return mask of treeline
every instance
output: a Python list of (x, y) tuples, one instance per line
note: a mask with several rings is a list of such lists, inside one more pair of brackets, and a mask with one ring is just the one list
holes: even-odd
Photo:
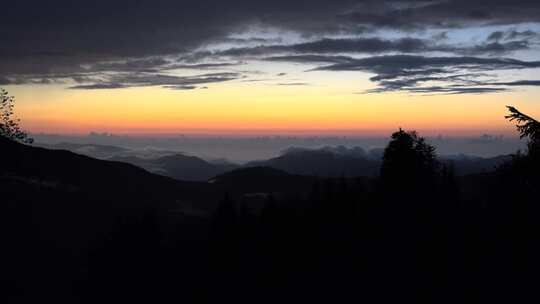
[[(307, 197), (278, 197), (268, 194), (263, 210), (257, 211), (241, 200), (225, 196), (211, 219), (207, 223), (170, 225), (166, 232), (158, 231), (164, 220), (148, 213), (139, 221), (122, 226), (118, 235), (102, 248), (101, 258), (94, 260), (91, 273), (98, 268), (102, 271), (84, 285), (98, 289), (109, 286), (107, 291), (140, 300), (173, 299), (201, 302), (231, 301), (248, 303), (305, 302), (336, 302), (363, 301), (369, 303), (409, 302), (420, 303), (454, 303), (469, 300), (476, 302), (526, 302), (537, 297), (537, 274), (540, 269), (540, 210), (538, 197), (539, 177), (538, 142), (529, 133), (529, 151), (517, 153), (513, 160), (492, 173), (459, 180), (454, 176), (451, 166), (443, 166), (437, 160), (435, 149), (416, 133), (398, 130), (385, 150), (380, 178), (373, 180), (343, 178), (319, 180)], [(196, 229), (206, 231), (198, 238), (189, 236)]]
[(271, 196), (261, 214), (249, 214), (246, 207), (228, 200), (223, 201), (214, 219), (212, 262), (216, 264), (217, 284), (237, 297), (264, 295), (263, 299), (273, 302), (295, 296), (297, 301), (324, 301), (340, 302), (352, 299), (369, 302), (401, 302), (456, 303), (467, 299), (476, 302), (520, 302), (534, 297), (538, 259), (540, 252), (540, 212), (538, 195), (538, 159), (529, 145), (529, 153), (516, 155), (513, 161), (498, 169), (496, 173), (466, 181), (479, 188), (464, 195), (451, 167), (438, 164), (433, 148), (415, 133), (401, 130), (394, 134), (386, 150), (380, 178), (370, 185), (347, 180), (327, 180), (315, 186), (309, 198), (290, 201), (276, 201)]

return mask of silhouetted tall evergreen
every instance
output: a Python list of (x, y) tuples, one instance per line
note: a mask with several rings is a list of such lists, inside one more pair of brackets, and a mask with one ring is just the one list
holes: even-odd
[(383, 191), (392, 199), (407, 200), (417, 200), (427, 196), (427, 191), (431, 191), (436, 184), (437, 166), (435, 151), (434, 147), (425, 142), (425, 139), (421, 137), (414, 131), (407, 132), (401, 129), (391, 135), (391, 139), (384, 151), (383, 160), (380, 177)]

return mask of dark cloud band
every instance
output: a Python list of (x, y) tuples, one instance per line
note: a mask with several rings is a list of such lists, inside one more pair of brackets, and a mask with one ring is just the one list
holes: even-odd
[[(540, 68), (540, 61), (525, 61), (503, 58), (455, 57), (434, 57), (403, 55), (379, 56), (358, 59), (350, 57), (316, 56), (307, 56), (298, 55), (294, 56), (280, 56), (267, 58), (267, 60), (274, 61), (300, 62), (305, 63), (328, 63), (312, 70), (327, 71), (361, 71), (375, 74), (370, 80), (378, 83), (378, 87), (366, 92), (375, 93), (394, 91), (406, 91), (414, 93), (443, 93), (452, 94), (496, 92), (506, 90), (501, 87), (487, 89), (486, 85), (495, 86), (517, 86), (536, 85), (538, 81), (500, 82), (483, 82), (478, 80), (490, 75), (486, 73), (508, 70), (517, 70), (531, 68)], [(424, 83), (440, 82), (445, 84), (437, 86), (423, 86)]]
[[(76, 2), (69, 0), (42, 1), (31, 0), (3, 2), (0, 23), (0, 84), (38, 84), (74, 82), (74, 89), (107, 89), (154, 85), (179, 89), (189, 89), (203, 83), (221, 82), (240, 78), (240, 75), (204, 76), (170, 76), (170, 69), (204, 70), (208, 72), (222, 71), (243, 63), (244, 58), (263, 57), (268, 61), (283, 61), (323, 65), (317, 70), (338, 71), (363, 71), (376, 74), (372, 80), (378, 83), (381, 90), (407, 90), (413, 92), (423, 83), (442, 81), (445, 77), (452, 84), (470, 88), (473, 84), (459, 74), (479, 73), (509, 69), (538, 68), (531, 62), (492, 58), (488, 56), (507, 56), (513, 52), (529, 50), (538, 42), (538, 34), (532, 30), (502, 30), (491, 33), (486, 41), (470, 46), (452, 45), (446, 33), (430, 39), (374, 37), (363, 37), (368, 33), (377, 33), (383, 30), (404, 33), (417, 33), (432, 29), (450, 30), (475, 26), (498, 25), (515, 26), (526, 23), (540, 23), (540, 5), (538, 0), (429, 0), (425, 1), (405, 0), (371, 1), (345, 0), (324, 0), (298, 1), (284, 0), (262, 1), (234, 0), (227, 1), (209, 0), (131, 0)], [(286, 39), (256, 37), (256, 33), (245, 38), (231, 38), (231, 34), (246, 32), (253, 26), (295, 32), (304, 39), (286, 44)], [(229, 44), (229, 50), (211, 51), (206, 47), (213, 43)], [(356, 53), (371, 57), (360, 59), (352, 58)], [(441, 52), (449, 57), (429, 57)], [(508, 87), (519, 86), (506, 81)]]

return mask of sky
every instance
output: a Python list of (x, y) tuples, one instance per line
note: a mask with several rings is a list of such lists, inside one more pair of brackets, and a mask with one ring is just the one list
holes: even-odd
[(540, 118), (540, 3), (536, 0), (484, 0), (396, 1), (324, 0), (296, 1), (194, 0), (44, 1), (30, 0), (5, 2), (0, 20), (0, 86), (16, 97), (16, 113), (25, 128), (33, 133), (82, 134), (92, 132), (153, 135), (175, 134), (263, 135), (268, 134), (311, 135), (383, 136), (399, 128), (415, 129), (426, 135), (470, 136), (487, 133), (515, 136), (514, 126), (503, 118), (508, 104), (532, 116)]

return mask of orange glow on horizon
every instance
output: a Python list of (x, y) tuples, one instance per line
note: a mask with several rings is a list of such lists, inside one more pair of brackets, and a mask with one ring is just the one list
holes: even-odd
[(416, 130), (426, 135), (470, 135), (488, 133), (515, 135), (514, 127), (504, 119), (507, 104), (512, 104), (535, 117), (540, 117), (540, 108), (534, 105), (534, 94), (521, 92), (475, 95), (410, 96), (405, 94), (353, 94), (356, 84), (342, 84), (299, 87), (285, 87), (239, 83), (214, 84), (209, 90), (172, 91), (157, 87), (88, 91), (68, 90), (61, 86), (35, 86), (31, 88), (20, 86), (6, 88), (16, 99), (16, 112), (24, 127), (31, 132), (38, 133), (86, 134), (93, 131), (120, 134), (187, 134), (254, 135), (280, 134), (289, 135), (339, 135), (356, 136), (387, 135), (399, 127)]

